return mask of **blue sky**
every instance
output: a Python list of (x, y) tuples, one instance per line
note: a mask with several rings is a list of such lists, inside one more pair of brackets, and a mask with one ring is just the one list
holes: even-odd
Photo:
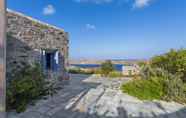
[(70, 46), (69, 54), (71, 59), (86, 59), (84, 58), (93, 59), (146, 59), (153, 56), (166, 52), (171, 48), (179, 49), (180, 48), (186, 48), (186, 0), (7, 0), (7, 7), (11, 9), (25, 14), (32, 17), (64, 29), (69, 32)]

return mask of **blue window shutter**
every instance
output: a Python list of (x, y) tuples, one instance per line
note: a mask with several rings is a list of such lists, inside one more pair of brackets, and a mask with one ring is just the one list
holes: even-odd
[(41, 53), (41, 62), (44, 73), (46, 70), (46, 54), (44, 50), (42, 50)]
[(57, 50), (54, 54), (54, 70), (57, 71), (58, 71), (59, 59), (59, 52)]

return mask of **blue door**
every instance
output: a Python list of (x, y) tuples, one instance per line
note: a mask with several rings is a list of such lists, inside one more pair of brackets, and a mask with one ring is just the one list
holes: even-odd
[(42, 50), (41, 53), (41, 64), (44, 72), (47, 72), (49, 70), (56, 72), (59, 70), (59, 52), (58, 51), (48, 52), (44, 51), (46, 50)]

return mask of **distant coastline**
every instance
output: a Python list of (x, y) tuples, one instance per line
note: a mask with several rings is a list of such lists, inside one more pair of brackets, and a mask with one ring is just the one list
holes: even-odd
[[(71, 66), (82, 68), (89, 69), (94, 68), (98, 68), (102, 65), (98, 64), (71, 64)], [(122, 71), (122, 66), (123, 68), (124, 64), (114, 64), (114, 68), (118, 71)]]
[[(113, 64), (135, 64), (139, 62), (144, 61), (144, 62), (149, 60), (141, 59), (109, 59), (107, 60), (111, 60)], [(100, 64), (104, 62), (106, 60), (101, 60), (87, 59), (80, 59), (78, 60), (70, 60), (69, 63), (72, 64)]]

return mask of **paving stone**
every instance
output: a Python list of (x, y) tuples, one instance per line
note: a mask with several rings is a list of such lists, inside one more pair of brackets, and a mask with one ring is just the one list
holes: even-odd
[(7, 117), (10, 118), (20, 118), (17, 113), (13, 112), (9, 112), (8, 114), (7, 112)]
[[(30, 109), (37, 111), (35, 112), (27, 112), (21, 113), (21, 116), (30, 116), (27, 118), (43, 118), (44, 116), (52, 118), (186, 118), (186, 106), (173, 102), (168, 102), (153, 100), (155, 101), (142, 101), (136, 98), (122, 92), (108, 85), (113, 83), (112, 82), (118, 83), (112, 80), (106, 79), (108, 80), (102, 79), (95, 79), (95, 77), (88, 77), (88, 80), (86, 80), (86, 76), (73, 75), (74, 79), (71, 79), (71, 83), (63, 89), (58, 92), (58, 94), (54, 95), (53, 101), (51, 97), (41, 104), (38, 105), (36, 104), (37, 107), (31, 107)], [(19, 116), (15, 112), (14, 114), (15, 118), (24, 118)], [(12, 113), (11, 111), (8, 118), (14, 118), (14, 117), (10, 117)], [(45, 107), (46, 104), (46, 109)]]
[(36, 110), (40, 113), (43, 114), (44, 114), (48, 112), (50, 109), (51, 111), (51, 108), (45, 105), (46, 106), (43, 106)]
[(63, 108), (61, 106), (57, 106), (59, 107), (56, 107), (50, 110), (46, 113), (46, 115), (51, 116), (55, 114), (57, 112)]
[(20, 118), (44, 118), (44, 117), (41, 113), (37, 112), (25, 112), (24, 114), (20, 115)]

